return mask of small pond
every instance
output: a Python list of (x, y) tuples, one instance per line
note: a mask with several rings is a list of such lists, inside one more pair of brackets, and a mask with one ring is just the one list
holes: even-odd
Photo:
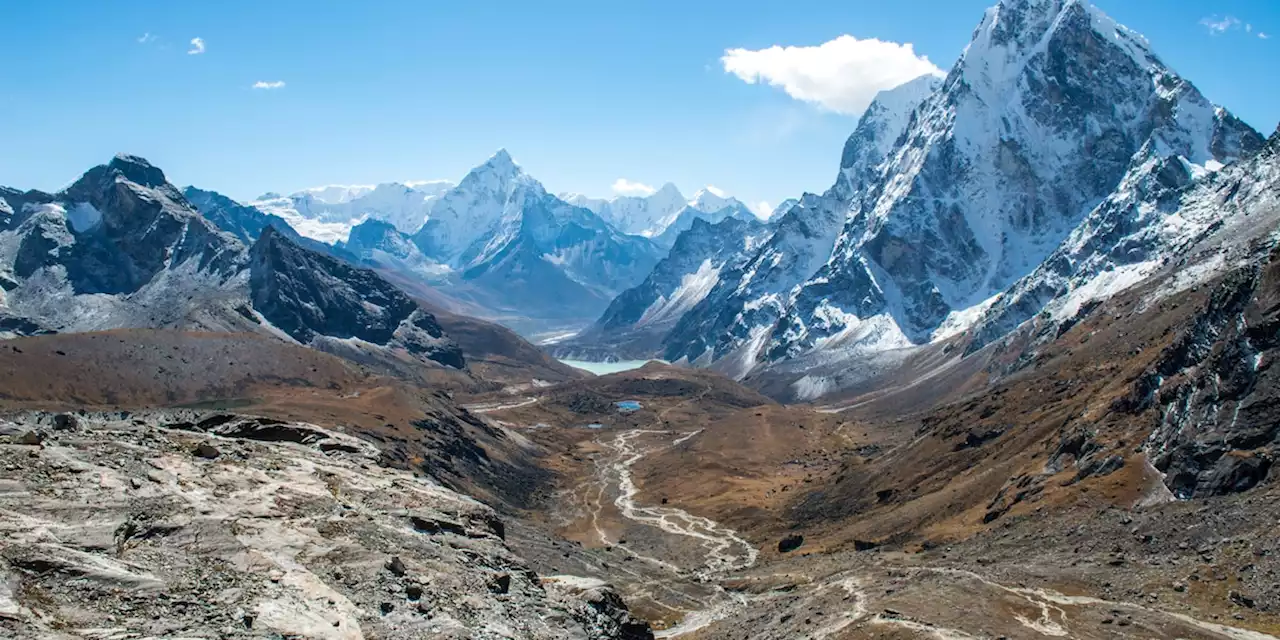
[[(579, 369), (585, 370), (596, 375), (605, 375), (639, 368), (655, 360), (629, 360), (606, 362), (596, 362), (568, 359), (561, 359), (560, 362)], [(660, 359), (656, 362), (662, 362)]]

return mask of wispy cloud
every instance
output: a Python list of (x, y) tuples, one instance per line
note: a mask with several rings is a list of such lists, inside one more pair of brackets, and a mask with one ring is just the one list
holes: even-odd
[(195, 37), (190, 42), (192, 48), (186, 52), (190, 55), (196, 55), (203, 54), (206, 50), (206, 45), (204, 40), (199, 37)]
[[(1199, 23), (1206, 28), (1211, 35), (1220, 35), (1232, 30), (1240, 28), (1242, 23), (1239, 19), (1233, 16), (1229, 15), (1221, 17), (1214, 15), (1214, 16), (1202, 18)], [(1250, 24), (1248, 29), (1252, 29)]]
[[(1217, 36), (1236, 31), (1242, 31), (1248, 35), (1255, 35), (1255, 28), (1251, 23), (1245, 22), (1231, 15), (1220, 16), (1216, 15), (1200, 19), (1200, 24), (1205, 27), (1211, 36)], [(1266, 40), (1270, 38), (1269, 34), (1260, 30), (1256, 30), (1256, 36), (1260, 39)]]
[(276, 81), (257, 81), (252, 86), (253, 89), (271, 90), (283, 88), (287, 84), (283, 81), (278, 80)]
[(1241, 26), (1241, 21), (1233, 16), (1228, 15), (1220, 18), (1217, 15), (1201, 19), (1200, 24), (1207, 28), (1211, 35), (1220, 35)]
[(860, 115), (879, 91), (892, 88), (926, 74), (942, 75), (942, 71), (925, 57), (916, 55), (912, 44), (882, 41), (874, 38), (859, 39), (850, 35), (843, 35), (816, 46), (777, 46), (756, 50), (738, 48), (726, 50), (721, 59), (724, 70), (751, 84), (765, 83), (782, 89), (793, 98), (815, 104), (827, 110), (848, 115)]
[(657, 192), (654, 187), (642, 183), (630, 181), (624, 178), (619, 178), (610, 186), (614, 193), (623, 196), (647, 196)]
[(141, 44), (148, 44), (156, 41), (158, 37), (148, 31), (141, 36), (137, 38), (137, 42)]

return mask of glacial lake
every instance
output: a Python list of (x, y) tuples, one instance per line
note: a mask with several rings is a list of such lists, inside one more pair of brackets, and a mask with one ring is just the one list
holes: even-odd
[(650, 362), (662, 362), (655, 360), (628, 360), (609, 362), (595, 362), (567, 359), (563, 359), (559, 361), (570, 366), (588, 371), (596, 375), (603, 375), (625, 371), (639, 368)]

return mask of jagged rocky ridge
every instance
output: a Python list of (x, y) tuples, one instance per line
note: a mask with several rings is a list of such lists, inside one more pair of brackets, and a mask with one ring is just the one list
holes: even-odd
[(1145, 373), (1134, 381), (1129, 395), (1116, 401), (1115, 410), (1132, 413), (1152, 412), (1157, 421), (1144, 445), (1171, 492), (1179, 498), (1219, 495), (1249, 489), (1266, 479), (1280, 451), (1280, 424), (1275, 411), (1277, 383), (1273, 364), (1280, 350), (1280, 135), (1274, 135), (1265, 150), (1254, 158), (1199, 185), (1186, 199), (1204, 205), (1206, 236), (1188, 252), (1193, 256), (1177, 267), (1148, 306), (1198, 286), (1220, 273), (1205, 303)]
[(460, 348), (446, 337), (435, 317), (398, 289), (369, 270), (355, 267), (334, 258), (303, 249), (269, 226), (250, 250), (250, 288), (253, 307), (270, 323), (305, 345), (320, 339), (354, 339), (373, 344), (402, 346), (411, 354), (424, 356), (445, 365), (461, 369), (465, 364)]
[(1190, 186), (1214, 179), (1215, 172), (1261, 149), (1264, 139), (1225, 109), (1215, 106), (1158, 58), (1144, 39), (1081, 0), (1005, 0), (987, 11), (964, 54), (944, 79), (926, 78), (878, 97), (847, 143), (837, 184), (824, 196), (807, 196), (782, 216), (774, 236), (752, 254), (736, 277), (726, 277), (672, 329), (660, 353), (667, 358), (716, 367), (740, 377), (765, 371), (792, 378), (794, 396), (814, 397), (850, 383), (850, 360), (875, 359), (879, 368), (895, 355), (972, 330), (971, 353), (1045, 311), (1065, 321), (1084, 303), (1130, 286), (1177, 256), (1207, 230), (1208, 204), (1184, 201)]
[(748, 223), (758, 223), (760, 219), (743, 204), (735, 200), (730, 199), (730, 204), (717, 209), (703, 210), (694, 205), (688, 205), (678, 211), (670, 222), (661, 232), (653, 237), (654, 242), (659, 246), (668, 250), (672, 248), (681, 234), (690, 229), (698, 221), (714, 224), (727, 219), (734, 219)]
[[(1035, 269), (1090, 216), (1094, 208), (1141, 172), (1151, 158), (1188, 163), (1209, 171), (1257, 149), (1263, 141), (1251, 128), (1208, 102), (1191, 84), (1166, 67), (1140, 37), (1079, 0), (1009, 0), (989, 9), (973, 40), (940, 89), (921, 105), (879, 179), (856, 200), (830, 261), (795, 295), (794, 311), (772, 331), (770, 357), (792, 356), (836, 337), (895, 346), (924, 343), (964, 325), (966, 319), (952, 315), (981, 305)], [(885, 334), (866, 339), (852, 335), (867, 321), (886, 324)], [(829, 285), (834, 278), (851, 283), (836, 296)]]
[(305, 248), (353, 262), (357, 261), (354, 255), (342, 249), (341, 244), (331, 245), (302, 235), (285, 219), (256, 207), (239, 203), (219, 193), (188, 186), (182, 190), (183, 195), (194, 209), (220, 229), (230, 233), (247, 245), (252, 245), (269, 226), (284, 235), (291, 241)]
[[(198, 213), (158, 168), (137, 157), (124, 155), (91, 170), (66, 190), (55, 194), (6, 190), (2, 196), (8, 213), (0, 235), (0, 269), (5, 285), (0, 311), (7, 334), (155, 327), (268, 333), (313, 346), (391, 354), (402, 353), (421, 362), (463, 367), (460, 353), (429, 314), (376, 275), (300, 246), (269, 217), (246, 216), (219, 203), (218, 210), (237, 234), (258, 235), (251, 248)], [(198, 191), (197, 196), (218, 203), (213, 195)]]
[(659, 348), (666, 335), (687, 310), (698, 304), (719, 283), (721, 272), (732, 272), (741, 267), (739, 262), (752, 246), (765, 238), (770, 229), (755, 219), (743, 220), (737, 217), (727, 217), (714, 224), (700, 218), (693, 219), (689, 228), (680, 234), (667, 257), (660, 261), (644, 282), (624, 292), (613, 300), (602, 316), (590, 327), (572, 340), (558, 345), (553, 349), (555, 353), (592, 360), (609, 360), (619, 358), (646, 357)]
[(859, 121), (858, 127), (846, 143), (836, 183), (823, 195), (806, 194), (775, 221), (770, 238), (747, 249), (734, 269), (723, 273), (714, 289), (679, 319), (666, 341), (663, 354), (668, 359), (707, 364), (717, 361), (733, 374), (744, 374), (753, 367), (764, 329), (774, 324), (785, 307), (787, 293), (811, 274), (829, 254), (844, 221), (850, 200), (860, 190), (898, 137), (912, 109), (938, 83), (936, 78), (925, 77), (879, 95)]

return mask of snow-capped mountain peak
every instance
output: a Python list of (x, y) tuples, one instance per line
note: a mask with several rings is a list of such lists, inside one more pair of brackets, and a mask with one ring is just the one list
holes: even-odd
[(689, 206), (704, 212), (714, 212), (736, 204), (742, 204), (737, 200), (730, 197), (722, 190), (710, 185), (697, 191), (692, 198), (688, 201)]
[[(326, 185), (324, 186), (308, 188), (294, 194), (294, 197), (309, 196), (316, 201), (329, 204), (344, 204), (375, 190), (376, 185)], [(267, 195), (260, 199), (269, 199)]]
[(768, 220), (775, 221), (779, 219), (789, 211), (794, 206), (799, 203), (799, 199), (795, 198), (788, 198), (779, 203), (770, 213)]
[(984, 318), (986, 341), (1044, 310), (1051, 300), (1078, 290), (1113, 290), (1092, 281), (1112, 265), (1154, 258), (1138, 248), (1147, 238), (1168, 236), (1173, 225), (1151, 232), (1156, 204), (1145, 201), (1146, 193), (1172, 193), (1176, 174), (1195, 181), (1260, 148), (1262, 137), (1226, 110), (1212, 105), (1194, 86), (1163, 64), (1145, 39), (1081, 0), (1004, 0), (985, 13), (964, 53), (944, 79), (930, 74), (878, 95), (845, 145), (836, 184), (822, 196), (808, 194), (778, 213), (771, 235), (683, 316), (662, 341), (665, 358), (711, 365), (739, 377), (763, 366), (795, 371), (817, 362), (828, 368), (853, 357), (921, 345), (955, 335)]
[(660, 236), (685, 215), (685, 209), (691, 209), (700, 214), (713, 214), (731, 207), (750, 211), (744, 204), (714, 186), (707, 186), (697, 191), (692, 198), (686, 198), (675, 184), (668, 182), (650, 194), (641, 196), (620, 195), (612, 198), (596, 198), (574, 193), (562, 193), (559, 198), (571, 204), (588, 209), (600, 216), (616, 228), (625, 233), (655, 238)]
[(331, 185), (305, 189), (287, 196), (272, 193), (266, 194), (251, 204), (264, 212), (284, 219), (304, 237), (331, 244), (346, 241), (352, 228), (367, 219), (384, 221), (407, 233), (414, 233), (422, 226), (439, 196), (454, 186), (452, 182), (444, 180), (389, 182), (374, 185)]
[(457, 186), (444, 193), (434, 202), (429, 220), (415, 233), (415, 241), (426, 256), (443, 263), (461, 267), (464, 254), (478, 241), (485, 238), (497, 242), (501, 237), (515, 232), (526, 200), (541, 197), (547, 193), (541, 184), (523, 171), (514, 161), (505, 149), (501, 149), (486, 161), (469, 172)]
[(481, 165), (472, 170), (471, 174), (478, 173), (490, 173), (505, 178), (513, 177), (523, 172), (521, 168), (514, 160), (505, 148), (502, 148), (497, 151)]
[(683, 200), (683, 196), (677, 186), (671, 182), (666, 182), (649, 197), (655, 197), (663, 200), (678, 199)]
[(674, 184), (668, 182), (651, 194), (643, 196), (632, 196), (620, 195), (610, 199), (595, 199), (582, 196), (573, 196), (568, 202), (590, 209), (621, 231), (629, 234), (651, 236), (661, 233), (663, 220), (668, 224), (677, 212), (688, 204), (686, 198)]
[[(971, 42), (942, 85), (913, 114), (903, 136), (895, 144), (881, 173), (855, 202), (830, 260), (795, 296), (790, 316), (774, 331), (772, 357), (791, 357), (853, 331), (872, 317), (880, 317), (901, 344), (927, 342), (940, 328), (979, 306), (1033, 270), (1140, 164), (1141, 151), (1183, 158), (1194, 164), (1227, 163), (1237, 157), (1248, 128), (1224, 117), (1191, 85), (1161, 63), (1143, 39), (1080, 0), (1007, 0), (987, 11)], [(1213, 141), (1229, 139), (1237, 143), (1214, 146)], [(833, 291), (835, 279), (847, 284)]]

